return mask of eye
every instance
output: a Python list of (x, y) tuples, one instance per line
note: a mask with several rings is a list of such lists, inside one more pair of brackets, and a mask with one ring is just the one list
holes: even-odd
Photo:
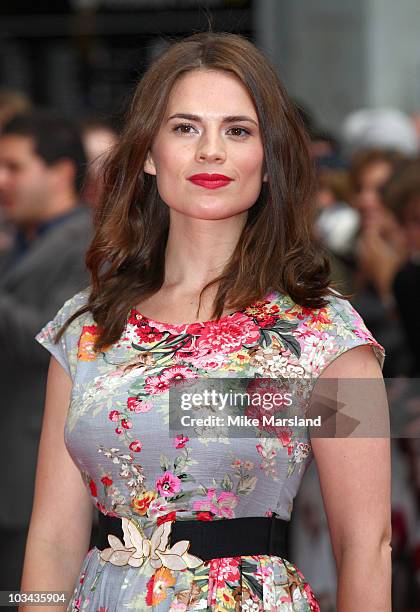
[(176, 125), (173, 129), (173, 132), (181, 134), (190, 134), (194, 132), (197, 132), (196, 128), (193, 125), (189, 124), (184, 123)]
[(227, 130), (227, 133), (230, 133), (232, 136), (240, 138), (244, 138), (250, 135), (250, 131), (242, 127), (232, 127)]

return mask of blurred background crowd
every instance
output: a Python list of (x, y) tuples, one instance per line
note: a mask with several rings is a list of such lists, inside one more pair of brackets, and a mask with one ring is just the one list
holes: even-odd
[[(277, 68), (307, 128), (317, 178), (315, 231), (319, 245), (330, 259), (335, 288), (348, 295), (377, 340), (386, 348), (384, 376), (399, 381), (420, 377), (420, 43), (420, 3), (416, 0), (339, 0), (306, 0), (214, 1), (172, 0), (63, 0), (55, 4), (40, 2), (6, 1), (0, 8), (0, 393), (3, 416), (0, 456), (2, 471), (0, 479), (0, 590), (19, 589), (20, 572), (32, 501), (33, 484), (49, 356), (34, 340), (34, 336), (66, 300), (89, 283), (83, 256), (92, 235), (94, 211), (103, 188), (100, 166), (117, 139), (125, 107), (136, 81), (149, 62), (170, 40), (204, 29), (237, 32), (249, 37), (268, 53)], [(393, 611), (398, 612), (420, 611), (420, 438), (407, 431), (407, 436), (393, 440)], [(335, 569), (315, 466), (310, 466), (296, 503), (289, 539), (290, 559), (302, 569), (318, 596), (323, 612), (334, 612)], [(406, 404), (414, 422), (420, 413), (419, 401), (412, 397)]]

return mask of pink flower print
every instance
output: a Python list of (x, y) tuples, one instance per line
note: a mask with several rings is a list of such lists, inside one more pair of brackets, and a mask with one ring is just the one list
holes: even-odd
[(159, 375), (157, 376), (151, 376), (146, 378), (145, 387), (145, 392), (152, 394), (158, 394), (166, 392), (169, 388), (168, 380), (163, 377)]
[[(267, 412), (273, 412), (284, 411), (290, 404), (286, 397), (282, 387), (276, 379), (268, 378), (255, 378), (247, 386), (247, 391), (252, 398), (252, 406), (259, 409), (259, 415), (267, 414)], [(281, 358), (290, 357), (290, 351), (281, 350)]]
[[(291, 429), (285, 426), (278, 426), (274, 424), (268, 423), (264, 424), (263, 416), (268, 413), (263, 407), (262, 405), (251, 405), (245, 409), (245, 413), (247, 417), (252, 418), (258, 419), (259, 425), (259, 430), (266, 431), (276, 436), (281, 442), (283, 446), (287, 446), (290, 442), (292, 438), (293, 433)], [(258, 451), (258, 444), (257, 449)]]
[(136, 325), (141, 324), (144, 319), (144, 317), (139, 313), (137, 309), (133, 308), (130, 311), (128, 319), (128, 323), (131, 325)]
[(167, 368), (162, 372), (161, 376), (163, 379), (168, 381), (169, 385), (176, 384), (185, 380), (198, 377), (198, 374), (192, 370), (188, 367), (179, 365), (180, 366), (172, 366)]
[(92, 496), (95, 497), (97, 497), (97, 490), (96, 485), (93, 479), (90, 479), (89, 484), (90, 491)]
[(189, 442), (189, 437), (182, 434), (180, 434), (175, 437), (174, 444), (175, 448), (180, 449), (178, 448), (183, 448), (188, 440)]
[(168, 497), (179, 491), (181, 488), (181, 480), (177, 476), (167, 470), (156, 482), (156, 487), (160, 494), (164, 496), (164, 497)]
[(207, 500), (197, 501), (193, 502), (193, 510), (199, 510), (210, 511), (215, 515), (221, 517), (233, 518), (234, 516), (233, 508), (237, 506), (237, 496), (231, 492), (221, 492), (218, 496), (215, 489), (213, 488), (207, 490)]
[(138, 440), (133, 440), (129, 445), (130, 450), (131, 450), (134, 452), (140, 452), (142, 448), (141, 442)]
[(223, 581), (223, 585), (217, 585), (219, 586), (223, 586), (225, 581), (232, 582), (238, 581), (240, 577), (239, 568), (239, 557), (233, 557), (231, 558), (223, 558), (215, 559), (210, 561), (210, 573), (215, 573), (222, 583)]
[[(178, 363), (183, 363), (187, 362), (190, 365), (201, 369), (205, 368), (216, 369), (222, 366), (226, 361), (226, 355), (213, 351), (209, 348), (204, 346), (196, 346), (196, 338), (194, 338), (174, 353), (174, 361)], [(197, 326), (200, 330), (203, 329), (203, 324), (194, 324), (189, 327)]]
[(384, 352), (383, 346), (376, 341), (370, 332), (365, 325), (363, 320), (359, 313), (355, 312), (354, 317), (353, 323), (354, 327), (353, 330), (357, 337), (367, 341), (377, 348), (382, 352)]
[(255, 317), (258, 321), (261, 327), (265, 328), (269, 327), (273, 327), (277, 321), (278, 317), (276, 317), (273, 315), (268, 315), (265, 313), (261, 313), (261, 315), (256, 315), (256, 317)]
[(314, 309), (311, 313), (311, 323), (315, 323), (313, 324), (319, 323), (323, 325), (327, 325), (331, 324), (331, 319), (328, 313), (328, 309), (324, 307), (325, 308)]
[(164, 393), (168, 390), (170, 386), (175, 385), (185, 380), (192, 378), (197, 378), (198, 374), (186, 366), (178, 365), (180, 366), (172, 366), (164, 369), (160, 375), (152, 377), (148, 377), (146, 380), (145, 390), (152, 394)]
[(273, 568), (269, 566), (260, 565), (255, 573), (255, 575), (263, 585), (268, 585), (273, 579)]
[(176, 345), (176, 355), (184, 356), (189, 357), (194, 355), (198, 352), (195, 346), (195, 339), (191, 337), (186, 343), (184, 342), (178, 343), (178, 345)]
[(169, 506), (158, 499), (153, 499), (150, 504), (149, 506), (149, 510), (148, 512), (151, 517), (158, 516), (162, 515), (167, 513), (169, 509)]
[(260, 332), (259, 327), (255, 324), (251, 318), (242, 313), (236, 313), (229, 317), (218, 321), (208, 322), (203, 328), (197, 340), (197, 347), (202, 348), (207, 348), (215, 352), (221, 352), (225, 354), (231, 353), (240, 349), (243, 344), (255, 344), (258, 340), (260, 336)]
[(144, 321), (138, 323), (135, 332), (139, 339), (139, 343), (147, 343), (145, 344), (155, 343), (159, 341), (163, 338), (163, 334), (159, 332), (156, 328), (149, 325)]
[(320, 609), (319, 604), (310, 586), (306, 581), (304, 585), (304, 590), (311, 607), (311, 612), (320, 612)]
[(318, 335), (318, 331), (316, 330), (311, 329), (304, 324), (296, 329), (295, 332), (295, 336), (298, 338), (303, 338), (301, 339), (317, 337)]
[(204, 324), (199, 322), (197, 323), (193, 323), (187, 326), (186, 332), (187, 333), (193, 336), (200, 336), (204, 325)]
[(150, 324), (159, 331), (168, 333), (172, 336), (178, 336), (185, 333), (186, 324), (180, 325), (175, 325), (149, 320)]
[(300, 320), (303, 320), (308, 317), (312, 315), (313, 309), (309, 307), (305, 307), (298, 305), (296, 305), (292, 307), (285, 310), (285, 314), (290, 318), (296, 318)]
[(276, 450), (274, 449), (265, 450), (261, 444), (257, 444), (256, 447), (258, 453), (264, 458), (272, 458), (276, 456), (277, 454)]
[(150, 402), (140, 400), (136, 397), (129, 397), (127, 401), (127, 406), (130, 411), (137, 413), (141, 413), (149, 411), (152, 407), (152, 403)]
[(355, 327), (353, 330), (355, 334), (356, 335), (360, 338), (366, 340), (373, 340), (371, 333), (365, 328), (364, 330), (362, 327)]
[(109, 414), (108, 416), (111, 421), (116, 422), (118, 421), (120, 414), (120, 412), (116, 410), (112, 410)]
[(132, 422), (130, 420), (123, 418), (121, 421), (121, 426), (125, 429), (131, 429), (132, 427)]
[(217, 369), (221, 367), (226, 361), (226, 356), (221, 353), (216, 353), (206, 348), (201, 347), (201, 349), (196, 351), (192, 353), (187, 357), (183, 356), (182, 351), (175, 356), (177, 361), (187, 360), (191, 365), (200, 369), (204, 369), (206, 368), (213, 369)]

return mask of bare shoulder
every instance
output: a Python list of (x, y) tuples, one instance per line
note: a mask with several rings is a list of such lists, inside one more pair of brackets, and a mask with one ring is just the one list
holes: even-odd
[(321, 373), (320, 378), (383, 378), (381, 367), (371, 345), (359, 345), (344, 352), (331, 362)]

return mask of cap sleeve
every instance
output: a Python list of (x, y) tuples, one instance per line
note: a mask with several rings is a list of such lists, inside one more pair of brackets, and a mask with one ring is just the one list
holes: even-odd
[(366, 326), (361, 316), (348, 300), (343, 299), (333, 296), (329, 304), (332, 326), (331, 333), (334, 337), (335, 350), (330, 362), (346, 351), (361, 345), (367, 345), (371, 346), (382, 370), (383, 369), (385, 357), (385, 351), (383, 346), (375, 339), (370, 331)]
[(84, 314), (77, 318), (72, 322), (61, 337), (58, 343), (54, 342), (56, 334), (69, 317), (87, 303), (89, 289), (85, 289), (66, 301), (56, 314), (37, 334), (34, 338), (52, 354), (66, 371), (72, 380), (74, 380), (77, 364), (78, 342), (82, 325), (81, 320)]

